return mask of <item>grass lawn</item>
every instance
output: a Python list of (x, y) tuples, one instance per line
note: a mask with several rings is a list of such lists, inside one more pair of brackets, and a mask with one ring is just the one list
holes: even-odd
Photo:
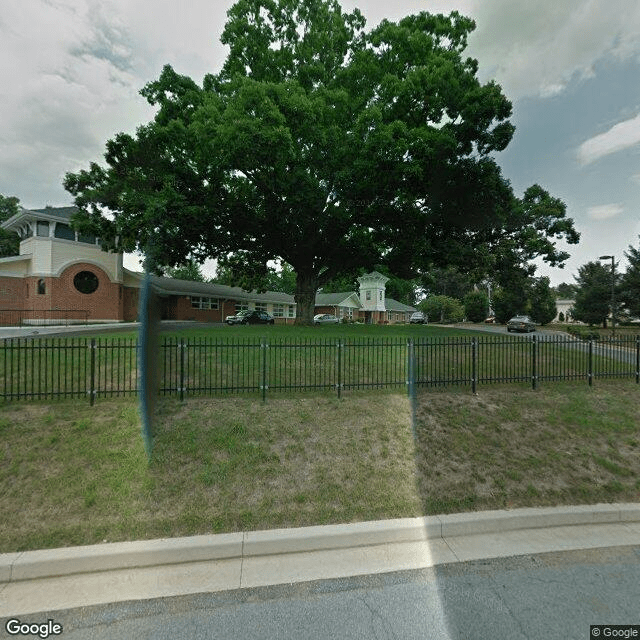
[(410, 403), (405, 395), (389, 392), (345, 394), (342, 400), (325, 396), (274, 397), (265, 405), (251, 398), (163, 400), (160, 405), (154, 458), (148, 465), (142, 442), (135, 399), (103, 399), (93, 407), (78, 401), (4, 404), (0, 424), (0, 507), (5, 516), (0, 522), (0, 552), (128, 540), (371, 520), (469, 510), (527, 506), (640, 500), (640, 388), (632, 381), (602, 382), (593, 388), (573, 383), (548, 384), (536, 392), (521, 386), (483, 387), (477, 397), (466, 390), (419, 394), (415, 442), (412, 435)]

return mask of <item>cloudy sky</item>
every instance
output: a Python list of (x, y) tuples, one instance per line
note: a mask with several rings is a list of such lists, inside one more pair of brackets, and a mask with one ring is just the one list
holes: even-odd
[[(477, 27), (469, 42), (469, 54), (479, 60), (481, 80), (496, 79), (513, 103), (516, 132), (510, 147), (496, 157), (518, 195), (536, 182), (564, 201), (582, 236), (564, 270), (541, 267), (538, 273), (551, 276), (552, 283), (571, 282), (579, 266), (604, 254), (613, 254), (625, 264), (623, 253), (631, 243), (638, 247), (640, 228), (640, 3), (623, 0), (432, 0), (340, 0), (345, 9), (360, 8), (371, 28), (384, 18), (394, 20), (423, 10), (445, 13), (456, 10), (475, 19)], [(131, 132), (154, 115), (138, 93), (144, 84), (157, 78), (164, 63), (200, 82), (205, 73), (218, 71), (227, 52), (218, 41), (232, 0), (33, 0), (1, 0), (0, 7), (0, 194), (17, 196), (26, 208), (69, 205), (72, 197), (60, 186), (65, 172), (79, 170), (102, 158), (105, 141), (120, 131)], [(126, 265), (133, 269), (137, 262), (131, 257)]]

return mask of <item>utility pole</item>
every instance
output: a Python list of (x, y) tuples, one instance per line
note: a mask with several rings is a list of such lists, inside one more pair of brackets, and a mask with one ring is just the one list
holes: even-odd
[(613, 255), (599, 256), (599, 260), (611, 260), (611, 303), (612, 333), (612, 337), (615, 337), (615, 260)]

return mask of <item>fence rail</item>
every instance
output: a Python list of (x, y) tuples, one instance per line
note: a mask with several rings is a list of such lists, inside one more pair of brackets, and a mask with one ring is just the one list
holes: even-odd
[(35, 326), (49, 325), (54, 326), (62, 325), (67, 326), (71, 324), (88, 324), (89, 310), (67, 309), (0, 309), (0, 326), (22, 326), (26, 325)]
[[(475, 392), (479, 385), (498, 383), (530, 383), (534, 389), (542, 382), (561, 380), (584, 380), (592, 386), (594, 379), (633, 378), (640, 384), (640, 336), (627, 336), (600, 342), (586, 342), (567, 337), (549, 337), (515, 338), (511, 336), (433, 339), (299, 339), (295, 340), (237, 339), (165, 339), (159, 348), (159, 395), (184, 396), (255, 393), (265, 399), (268, 393), (320, 390), (336, 392), (339, 397), (343, 391), (373, 388), (415, 388), (465, 385)], [(139, 389), (138, 344), (132, 339), (40, 338), (3, 339), (0, 345), (0, 398), (5, 400), (86, 397), (92, 405), (96, 398), (137, 394)]]

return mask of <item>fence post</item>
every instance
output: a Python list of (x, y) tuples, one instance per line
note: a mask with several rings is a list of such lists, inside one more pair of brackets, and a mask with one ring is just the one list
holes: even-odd
[(475, 395), (477, 392), (477, 338), (473, 337), (471, 340), (472, 354), (472, 377), (471, 381), (472, 385), (472, 393)]
[(537, 383), (537, 336), (533, 334), (532, 339), (532, 389), (536, 391)]
[(341, 394), (342, 379), (341, 372), (341, 363), (342, 357), (341, 359), (342, 349), (342, 342), (339, 338), (336, 343), (337, 351), (337, 395), (340, 400)]
[(589, 386), (592, 386), (593, 380), (593, 340), (591, 339), (589, 340), (588, 365), (588, 382)]
[(266, 400), (266, 353), (267, 347), (266, 336), (261, 339), (261, 375), (262, 379), (261, 383), (262, 397), (262, 401), (265, 402)]
[(93, 337), (90, 342), (90, 366), (91, 370), (90, 383), (90, 390), (89, 394), (90, 398), (90, 406), (94, 406), (95, 394), (95, 363), (96, 341)]
[(414, 344), (413, 339), (409, 338), (407, 340), (407, 393), (409, 398), (413, 398), (413, 388), (415, 383), (414, 360)]
[(179, 390), (180, 398), (180, 402), (184, 401), (184, 394), (185, 388), (184, 379), (185, 369), (184, 371), (185, 359), (185, 345), (184, 338), (181, 338), (179, 343), (180, 361), (180, 392)]

